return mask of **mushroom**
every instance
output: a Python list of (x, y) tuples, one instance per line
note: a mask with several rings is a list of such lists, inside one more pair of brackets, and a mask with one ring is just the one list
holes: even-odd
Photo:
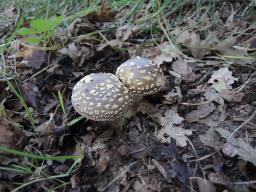
[(160, 66), (152, 62), (151, 60), (137, 56), (138, 57), (132, 58), (130, 59), (120, 65), (117, 69), (116, 74), (117, 76), (121, 81), (129, 90), (132, 94), (147, 95), (153, 94), (159, 91), (163, 84), (163, 78), (164, 76)]
[(97, 121), (111, 121), (119, 118), (127, 112), (132, 103), (132, 97), (129, 92), (129, 91), (120, 81), (115, 75), (108, 73), (93, 73), (84, 77), (80, 80), (77, 83), (73, 88), (71, 100), (74, 107), (77, 112), (81, 115), (89, 119)]

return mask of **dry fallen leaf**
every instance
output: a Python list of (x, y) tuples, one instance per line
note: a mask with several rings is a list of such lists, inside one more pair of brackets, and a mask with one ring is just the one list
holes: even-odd
[[(22, 131), (15, 128), (10, 125), (6, 119), (2, 118), (0, 118), (0, 146), (8, 147), (9, 148), (19, 150), (23, 147), (26, 140), (26, 136), (25, 135)], [(0, 151), (0, 155), (2, 153), (4, 153)]]
[(177, 125), (181, 124), (184, 119), (182, 117), (181, 118), (177, 112), (171, 109), (169, 110), (168, 110), (164, 113), (164, 117), (161, 113), (160, 111), (157, 115), (157, 116), (159, 120), (159, 123), (163, 126), (165, 127), (171, 125)]
[(216, 109), (215, 105), (212, 103), (206, 103), (208, 104), (203, 104), (199, 106), (196, 110), (191, 111), (190, 113), (186, 114), (185, 119), (186, 121), (190, 122), (194, 122), (198, 121), (198, 120), (206, 117)]
[(137, 192), (152, 192), (159, 191), (158, 188), (160, 187), (154, 182), (148, 183), (142, 182), (141, 184), (141, 182), (137, 180), (137, 181), (134, 182), (133, 186), (134, 190), (132, 191)]
[(210, 79), (209, 78), (208, 84), (211, 84), (213, 88), (215, 88), (219, 93), (222, 90), (228, 90), (232, 89), (232, 85), (235, 81), (239, 80), (238, 79), (232, 76), (232, 71), (229, 71), (228, 67), (223, 67), (225, 68), (221, 68), (213, 73)]
[(167, 173), (165, 169), (157, 160), (153, 159), (152, 158), (152, 163), (153, 163), (160, 173), (164, 178), (166, 181), (167, 179)]
[(109, 162), (109, 158), (108, 153), (104, 153), (100, 156), (99, 160), (96, 161), (96, 166), (95, 164), (97, 172), (101, 174), (102, 173), (104, 172), (107, 167)]
[(81, 55), (81, 53), (77, 48), (74, 42), (69, 44), (68, 44), (67, 48), (65, 47), (59, 50), (58, 52), (59, 52), (64, 55), (67, 55), (74, 60), (77, 60)]
[[(256, 165), (256, 149), (251, 145), (245, 141), (241, 138), (229, 138), (227, 142), (233, 147), (237, 149), (237, 155), (242, 159), (246, 161), (247, 161), (251, 162), (255, 167)], [(216, 129), (216, 130), (220, 135), (226, 139), (231, 135), (231, 132), (227, 130), (220, 128)]]
[(193, 181), (195, 181), (199, 189), (199, 192), (215, 192), (216, 190), (215, 186), (209, 181), (199, 177), (193, 177)]
[(165, 53), (160, 53), (162, 54), (158, 55), (154, 58), (154, 62), (159, 65), (160, 65), (164, 62), (172, 62), (173, 58), (172, 60), (172, 57)]
[(192, 134), (192, 132), (191, 130), (187, 130), (179, 127), (175, 127), (175, 126), (172, 127), (168, 126), (170, 127), (165, 127), (165, 128), (160, 130), (157, 135), (157, 137), (161, 142), (166, 143), (170, 143), (170, 139), (172, 138), (176, 140), (176, 144), (181, 147), (185, 147), (187, 144), (187, 143), (188, 138), (186, 137)]
[(187, 139), (188, 141), (187, 135), (191, 135), (193, 131), (184, 129), (178, 126), (179, 125), (182, 123), (183, 119), (183, 118), (179, 116), (179, 114), (175, 111), (171, 109), (164, 113), (164, 116), (159, 112), (153, 116), (157, 118), (158, 122), (162, 127), (158, 132), (157, 135), (156, 135), (159, 140), (164, 143), (170, 143), (172, 138), (176, 140), (177, 145), (183, 147), (187, 145)]
[(54, 132), (54, 130), (56, 127), (54, 120), (54, 118), (52, 117), (54, 117), (53, 113), (50, 113), (50, 116), (49, 120), (36, 127), (36, 129), (40, 135), (52, 135)]
[(139, 55), (139, 56), (151, 59), (153, 62), (159, 65), (160, 65), (164, 62), (172, 62), (173, 58), (178, 56), (171, 45), (167, 42), (163, 42), (163, 43), (157, 46), (156, 46), (153, 44), (151, 44), (145, 47), (145, 46), (140, 45), (132, 46), (127, 48), (129, 53), (130, 57), (134, 57)]
[(212, 32), (209, 33), (205, 40), (201, 40), (199, 34), (198, 34), (194, 32), (184, 31), (178, 35), (177, 40), (176, 38), (177, 43), (180, 43), (188, 48), (192, 54), (194, 58), (200, 59), (204, 56), (210, 53), (211, 50), (213, 45), (216, 40), (216, 34)]
[(76, 189), (79, 185), (80, 181), (80, 177), (76, 174), (75, 174), (70, 177), (71, 189)]
[(199, 138), (202, 143), (206, 146), (209, 146), (215, 149), (216, 150), (220, 150), (222, 148), (223, 144), (223, 142), (221, 141), (219, 136), (213, 128), (209, 128), (211, 129), (208, 129), (206, 133), (202, 135), (199, 135)]
[(129, 39), (130, 36), (137, 31), (138, 31), (139, 27), (132, 24), (127, 24), (125, 25), (118, 28), (117, 27), (116, 36), (117, 39), (121, 39), (123, 41), (127, 41), (125, 40)]
[(179, 57), (178, 58), (174, 63), (173, 61), (172, 67), (173, 71), (174, 71), (179, 74), (181, 75), (181, 79), (188, 82), (193, 82), (197, 77), (197, 76), (193, 71), (191, 66), (188, 66), (190, 65), (186, 62), (187, 61)]
[(31, 106), (35, 108), (37, 105), (37, 97), (39, 93), (39, 91), (37, 85), (34, 84), (30, 82), (27, 82), (23, 83), (20, 87), (20, 89), (25, 101)]
[(185, 43), (184, 44), (189, 41), (190, 41), (191, 37), (191, 33), (187, 30), (186, 30), (182, 32), (177, 28), (176, 27), (174, 32), (177, 36), (176, 40), (178, 44), (179, 43), (183, 43), (181, 44)]
[(177, 60), (172, 63), (172, 69), (176, 72), (182, 75), (183, 76), (185, 76), (191, 73), (192, 73), (192, 69), (184, 59), (180, 58), (177, 59)]
[(1, 23), (0, 28), (0, 38), (14, 30), (15, 26), (15, 22), (18, 16), (18, 11), (14, 4), (15, 3), (10, 3), (10, 5), (7, 5), (6, 3), (4, 10), (3, 8), (0, 14), (0, 19)]
[(204, 95), (206, 100), (209, 101), (214, 101), (223, 106), (224, 106), (224, 101), (220, 94), (213, 88), (212, 87), (208, 87), (205, 92)]
[(219, 173), (213, 173), (213, 172), (208, 175), (209, 180), (213, 183), (219, 184), (227, 186), (232, 187), (232, 184), (231, 183), (226, 176)]
[(221, 90), (219, 94), (221, 95), (223, 99), (229, 102), (237, 102), (237, 103), (241, 102), (244, 96), (244, 93), (240, 92), (236, 92), (231, 90)]
[(225, 143), (223, 147), (222, 148), (222, 152), (226, 155), (230, 157), (235, 157), (233, 156), (237, 155), (238, 151), (237, 148), (236, 148), (232, 145), (229, 143)]
[(47, 57), (47, 55), (45, 51), (37, 50), (29, 48), (27, 48), (27, 50), (26, 48), (22, 54), (24, 56), (23, 61), (20, 62), (23, 63), (30, 67), (34, 68), (35, 69), (39, 69), (44, 62), (46, 61)]
[(154, 59), (153, 57), (153, 61), (157, 64), (160, 65), (164, 62), (172, 62), (173, 58), (177, 56), (177, 55), (172, 46), (169, 42), (164, 42), (158, 46), (159, 51), (160, 49), (160, 54), (158, 54)]
[(167, 94), (163, 95), (164, 98), (163, 103), (172, 104), (176, 102), (177, 102), (178, 98), (178, 93), (173, 90), (169, 91)]
[(101, 1), (101, 6), (100, 10), (97, 10), (87, 15), (88, 18), (92, 23), (97, 22), (109, 22), (114, 21), (115, 17), (115, 13), (114, 12), (108, 4), (107, 1)]
[(210, 127), (215, 127), (217, 126), (225, 120), (226, 116), (226, 111), (225, 106), (218, 105), (220, 106), (216, 106), (216, 110), (215, 110), (212, 112), (206, 117), (198, 120), (198, 123), (204, 124)]
[(153, 114), (157, 112), (157, 109), (154, 105), (147, 101), (142, 101), (141, 103), (140, 101), (137, 107), (137, 111), (141, 112), (143, 114)]
[(123, 44), (123, 42), (122, 41), (117, 39), (112, 39), (114, 40), (107, 41), (106, 43), (100, 44), (97, 48), (96, 47), (97, 51), (101, 51), (106, 47), (108, 46), (113, 47), (122, 48)]
[(177, 36), (176, 41), (189, 49), (192, 54), (194, 58), (201, 59), (206, 55), (212, 52), (213, 51), (217, 51), (223, 55), (228, 56), (241, 56), (241, 57), (245, 55), (245, 51), (237, 49), (233, 47), (237, 39), (237, 37), (230, 36), (223, 40), (221, 40), (217, 39), (216, 34), (215, 32), (209, 32), (207, 37), (203, 40), (201, 39), (199, 34), (194, 32), (190, 32), (186, 30), (182, 32), (180, 31), (182, 30), (177, 30), (173, 33)]
[(215, 49), (219, 51), (222, 55), (231, 56), (236, 56), (236, 57), (240, 56), (242, 56), (240, 57), (245, 56), (245, 51), (233, 48), (233, 46), (236, 42), (237, 41), (237, 37), (235, 37), (231, 36), (226, 39), (222, 40), (218, 40), (218, 44), (217, 42)]

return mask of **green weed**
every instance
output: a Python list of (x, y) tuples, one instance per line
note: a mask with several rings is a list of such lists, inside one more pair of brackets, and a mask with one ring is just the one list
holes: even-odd
[(16, 34), (26, 37), (26, 42), (29, 43), (41, 43), (46, 44), (54, 35), (55, 29), (62, 21), (64, 17), (62, 16), (58, 16), (50, 19), (36, 19), (30, 20), (29, 25), (30, 23), (30, 27), (26, 28), (27, 27), (18, 28), (20, 29), (16, 30)]

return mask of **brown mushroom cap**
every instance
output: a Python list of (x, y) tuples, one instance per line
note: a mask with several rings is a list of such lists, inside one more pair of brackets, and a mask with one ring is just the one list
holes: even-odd
[(122, 116), (128, 109), (131, 105), (132, 101), (132, 98), (128, 90), (120, 81), (115, 75), (108, 73), (93, 73), (82, 78), (73, 88), (71, 100), (73, 105), (77, 112), (86, 118), (98, 121), (104, 121), (113, 120), (118, 118)]
[(156, 64), (151, 61), (151, 60), (137, 56), (137, 57), (128, 60), (120, 65), (117, 69), (116, 74), (123, 84), (129, 89), (131, 93), (135, 94), (139, 94), (148, 95), (153, 94), (159, 91), (163, 84), (163, 73), (160, 67)]

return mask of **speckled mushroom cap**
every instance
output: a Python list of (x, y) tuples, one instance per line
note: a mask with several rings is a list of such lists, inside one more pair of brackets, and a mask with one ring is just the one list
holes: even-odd
[(163, 73), (160, 67), (156, 64), (151, 61), (151, 60), (137, 56), (137, 57), (128, 60), (120, 65), (117, 69), (116, 74), (123, 84), (129, 89), (131, 93), (135, 94), (139, 94), (148, 95), (156, 93), (162, 87), (163, 83)]
[(118, 118), (122, 116), (128, 109), (131, 105), (132, 101), (132, 98), (128, 90), (120, 81), (115, 75), (108, 73), (93, 73), (82, 78), (73, 88), (71, 100), (74, 107), (77, 112), (83, 116), (89, 119), (97, 121), (104, 121), (113, 120)]

